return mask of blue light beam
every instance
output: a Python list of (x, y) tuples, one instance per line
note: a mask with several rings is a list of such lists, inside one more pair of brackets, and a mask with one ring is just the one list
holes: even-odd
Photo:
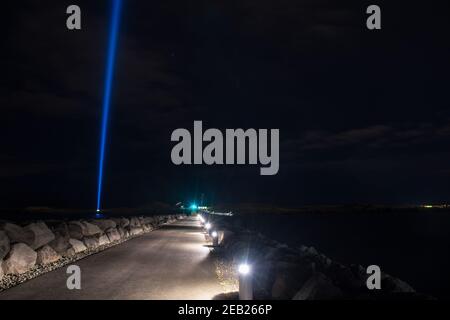
[(103, 173), (105, 153), (106, 138), (107, 134), (111, 95), (113, 75), (114, 73), (114, 64), (116, 57), (116, 52), (118, 31), (120, 20), (120, 13), (122, 5), (122, 0), (112, 0), (113, 4), (112, 8), (109, 40), (107, 60), (106, 71), (106, 77), (104, 91), (104, 95), (102, 111), (101, 133), (99, 167), (98, 186), (97, 203), (97, 212), (99, 212), (101, 207), (101, 201), (103, 177)]

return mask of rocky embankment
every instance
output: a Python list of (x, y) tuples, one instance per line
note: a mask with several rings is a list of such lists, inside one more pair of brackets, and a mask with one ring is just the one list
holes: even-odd
[(219, 257), (230, 267), (226, 268), (236, 270), (237, 264), (247, 261), (252, 267), (254, 294), (256, 299), (292, 299), (296, 300), (353, 299), (427, 299), (432, 297), (418, 293), (406, 282), (385, 273), (381, 273), (381, 290), (369, 290), (366, 283), (369, 276), (366, 272), (366, 268), (360, 265), (345, 265), (329, 258), (312, 247), (303, 246), (294, 248), (268, 238), (230, 223), (227, 218), (210, 217), (219, 235)]
[(118, 218), (66, 221), (40, 221), (21, 225), (10, 222), (0, 222), (0, 291), (77, 260), (157, 228), (164, 223), (169, 223), (182, 218), (182, 215), (166, 215), (164, 216), (145, 216), (126, 218)]

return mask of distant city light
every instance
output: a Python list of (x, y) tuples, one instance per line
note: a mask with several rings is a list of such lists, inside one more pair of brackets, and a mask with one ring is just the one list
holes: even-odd
[(432, 208), (445, 209), (450, 208), (450, 205), (445, 203), (441, 204), (428, 204), (422, 205), (423, 208), (427, 208), (428, 209)]
[(218, 233), (215, 231), (213, 231), (211, 235), (214, 239), (215, 238), (218, 236)]
[(248, 275), (246, 274), (250, 273), (251, 269), (249, 265), (244, 263), (245, 264), (240, 264), (238, 268), (239, 273), (243, 275)]
[(198, 206), (194, 203), (195, 204), (191, 204), (190, 209), (193, 210), (197, 210), (198, 208)]

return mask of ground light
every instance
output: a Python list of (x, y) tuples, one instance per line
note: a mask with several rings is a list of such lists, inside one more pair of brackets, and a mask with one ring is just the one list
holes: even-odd
[(98, 218), (102, 218), (103, 217), (103, 213), (102, 215), (101, 210), (97, 209), (96, 212), (95, 217)]
[(243, 275), (246, 275), (250, 273), (251, 269), (249, 265), (247, 264), (240, 264), (238, 268), (239, 273)]
[(217, 231), (213, 231), (211, 234), (213, 241), (213, 246), (216, 247), (218, 246), (218, 233)]
[(251, 267), (248, 263), (244, 263), (239, 265), (238, 269), (239, 277), (239, 299), (242, 300), (253, 300), (253, 287), (252, 282)]

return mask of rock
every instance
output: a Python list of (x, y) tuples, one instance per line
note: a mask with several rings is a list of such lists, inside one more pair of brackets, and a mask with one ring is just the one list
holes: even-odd
[(363, 281), (358, 277), (354, 273), (350, 268), (342, 264), (333, 262), (327, 269), (327, 274), (336, 286), (337, 286), (343, 290), (348, 292), (353, 293), (366, 289), (365, 285), (365, 281)]
[(88, 222), (80, 221), (71, 221), (68, 226), (69, 227), (69, 231), (71, 238), (74, 238), (80, 240), (87, 236), (87, 237), (91, 236), (100, 235), (103, 231), (97, 226)]
[(27, 230), (33, 234), (33, 240), (30, 246), (33, 249), (37, 249), (47, 244), (56, 238), (52, 231), (48, 228), (46, 224), (42, 222), (37, 222), (39, 223), (32, 223), (26, 226), (24, 229)]
[(74, 239), (81, 240), (83, 239), (83, 228), (84, 228), (83, 224), (79, 221), (70, 221), (68, 225), (69, 233), (70, 237)]
[(7, 259), (3, 262), (3, 270), (5, 274), (20, 274), (24, 273), (28, 271), (35, 266), (37, 257), (37, 253), (31, 248), (27, 245), (23, 243), (17, 243), (12, 246), (9, 254)]
[(70, 237), (69, 235), (65, 236), (64, 236), (60, 234), (55, 234), (55, 239), (48, 244), (49, 246), (59, 254), (64, 254), (70, 247), (71, 246), (69, 242)]
[(314, 273), (315, 267), (314, 263), (308, 262), (298, 263), (282, 262), (278, 262), (275, 266), (275, 280), (273, 284), (271, 293), (274, 299), (291, 299), (306, 282), (312, 277)]
[(106, 219), (100, 219), (98, 220), (92, 220), (91, 223), (97, 226), (103, 231), (113, 228), (116, 228), (117, 223), (112, 220)]
[(391, 276), (387, 274), (383, 274), (381, 280), (381, 287), (384, 292), (397, 293), (415, 293), (416, 291), (407, 283), (397, 278)]
[(312, 246), (308, 248), (307, 248), (306, 252), (308, 255), (315, 256), (319, 255), (318, 251), (313, 247)]
[(136, 217), (132, 217), (130, 220), (130, 226), (133, 227), (141, 227), (141, 224), (138, 218)]
[(100, 246), (105, 245), (110, 243), (110, 241), (107, 235), (105, 234), (103, 235), (102, 235), (98, 238), (99, 244)]
[(0, 261), (9, 253), (10, 249), (10, 241), (5, 231), (0, 230)]
[(84, 243), (88, 249), (95, 249), (100, 245), (99, 242), (99, 238), (98, 238), (94, 236), (92, 237), (85, 237), (83, 240)]
[(119, 241), (121, 238), (121, 236), (119, 232), (116, 228), (112, 228), (114, 229), (109, 229), (106, 233), (107, 236), (110, 242)]
[(125, 227), (126, 227), (130, 225), (130, 223), (129, 219), (125, 218), (121, 218), (120, 222), (120, 226), (124, 228)]
[(263, 261), (257, 264), (253, 268), (255, 269), (252, 271), (253, 277), (253, 281), (254, 291), (259, 293), (259, 295), (263, 295), (265, 297), (261, 299), (271, 298), (272, 286), (273, 288), (275, 274), (274, 269), (274, 264), (269, 261)]
[(121, 227), (118, 227), (117, 230), (119, 234), (121, 239), (124, 239), (126, 236), (125, 230)]
[(55, 235), (59, 235), (58, 234), (64, 237), (69, 237), (70, 233), (69, 232), (68, 224), (64, 222), (59, 222), (58, 224), (54, 223), (52, 227), (50, 228)]
[(145, 217), (144, 219), (144, 223), (147, 224), (153, 224), (155, 221), (154, 217)]
[(151, 224), (143, 224), (142, 227), (143, 225), (143, 230), (146, 232), (148, 232), (152, 230), (153, 228)]
[(292, 300), (329, 300), (338, 299), (342, 298), (342, 294), (341, 290), (332, 283), (330, 279), (325, 276), (324, 274), (317, 272), (309, 279), (297, 293)]
[(0, 281), (1, 281), (4, 275), (3, 268), (3, 262), (4, 261), (0, 260)]
[(232, 231), (228, 230), (224, 229), (226, 230), (221, 231), (218, 236), (219, 236), (218, 240), (220, 245), (223, 245), (231, 240), (235, 234)]
[(280, 243), (276, 245), (276, 248), (281, 249), (287, 249), (289, 248), (288, 245), (283, 243)]
[(142, 227), (131, 227), (130, 230), (130, 235), (134, 236), (137, 235), (142, 234), (143, 232), (143, 231)]
[(69, 239), (69, 242), (71, 246), (70, 250), (71, 248), (75, 254), (78, 253), (82, 252), (86, 250), (87, 250), (86, 246), (80, 241), (76, 239), (71, 239), (73, 238)]
[(285, 256), (283, 250), (280, 249), (275, 247), (268, 247), (268, 248), (265, 252), (265, 254), (264, 259), (267, 260), (273, 261), (275, 262), (280, 261), (281, 257)]
[(91, 236), (98, 235), (102, 234), (102, 230), (97, 226), (93, 224), (87, 222), (83, 222), (83, 224), (85, 227), (83, 230), (83, 235), (86, 236)]
[(41, 248), (37, 250), (37, 259), (36, 263), (39, 264), (44, 265), (52, 263), (58, 261), (61, 257), (53, 248), (48, 245), (46, 245)]
[(11, 243), (24, 243), (30, 245), (33, 241), (33, 237), (34, 237), (32, 232), (21, 227), (15, 224), (10, 223), (6, 223), (3, 227), (3, 229), (6, 233)]

